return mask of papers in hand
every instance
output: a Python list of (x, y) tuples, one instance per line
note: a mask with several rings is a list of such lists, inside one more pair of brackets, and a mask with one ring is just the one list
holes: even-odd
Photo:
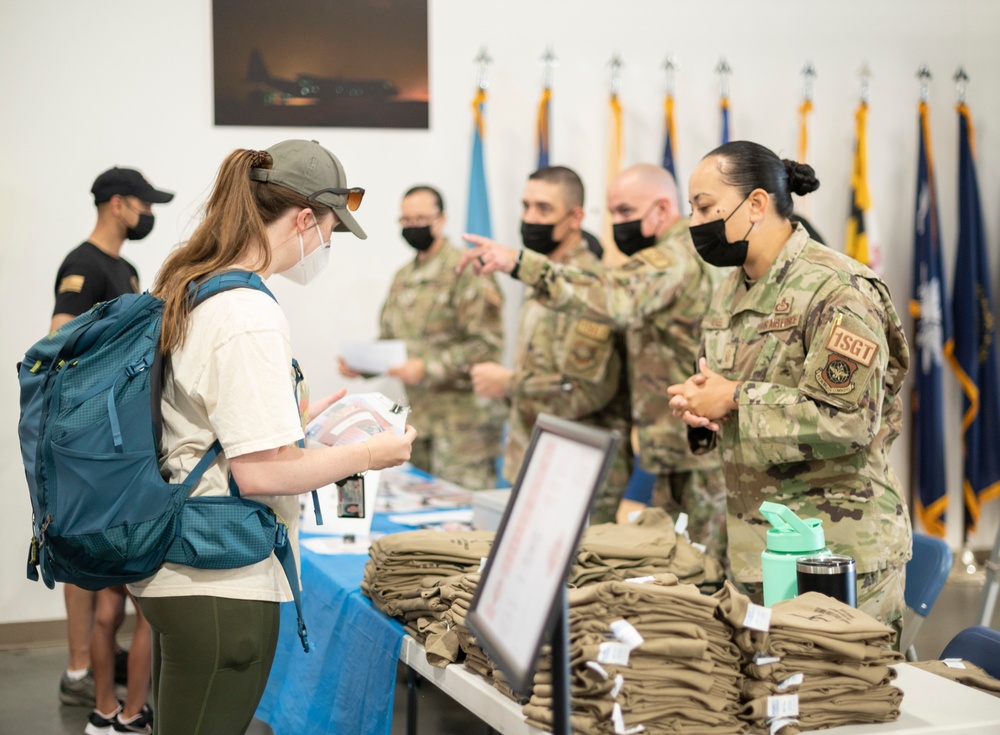
[(406, 346), (404, 340), (378, 340), (372, 341), (357, 340), (353, 341), (341, 341), (340, 346), (340, 353), (346, 364), (352, 369), (364, 375), (379, 375), (387, 373), (389, 369), (406, 362), (408, 358)]
[(397, 404), (381, 393), (367, 393), (346, 396), (329, 407), (310, 422), (306, 428), (306, 439), (329, 446), (338, 446), (361, 442), (383, 431), (391, 431), (401, 436), (405, 431), (406, 421), (409, 411), (408, 407)]

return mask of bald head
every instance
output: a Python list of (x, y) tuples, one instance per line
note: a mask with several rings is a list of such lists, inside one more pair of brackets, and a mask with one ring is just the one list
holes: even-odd
[(646, 163), (639, 163), (624, 170), (613, 180), (610, 188), (620, 188), (626, 191), (654, 198), (666, 198), (673, 202), (675, 210), (677, 208), (678, 198), (676, 183), (670, 173), (662, 167)]
[(674, 179), (668, 171), (659, 166), (644, 163), (631, 166), (615, 177), (608, 189), (608, 205), (614, 223), (619, 224), (638, 219), (642, 220), (643, 234), (659, 236), (675, 223), (680, 217), (677, 188)]

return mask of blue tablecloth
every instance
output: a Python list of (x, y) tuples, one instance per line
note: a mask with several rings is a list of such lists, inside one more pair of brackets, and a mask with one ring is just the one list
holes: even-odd
[[(303, 651), (297, 634), (295, 609), (291, 603), (282, 605), (280, 637), (268, 684), (256, 713), (257, 718), (269, 724), (276, 735), (388, 735), (390, 730), (398, 655), (404, 634), (402, 626), (376, 609), (359, 590), (368, 555), (320, 555), (302, 547), (301, 564), (303, 613), (312, 650), (308, 654)], [(384, 516), (376, 515), (371, 529), (376, 532), (389, 533), (410, 529), (389, 522)]]

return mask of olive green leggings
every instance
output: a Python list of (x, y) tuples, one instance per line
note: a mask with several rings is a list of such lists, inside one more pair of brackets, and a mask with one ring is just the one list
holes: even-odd
[(276, 648), (279, 629), (279, 607), (277, 603), (202, 596), (160, 598), (139, 597), (139, 604), (152, 629), (152, 695), (156, 735), (242, 735), (249, 725), (265, 688)]

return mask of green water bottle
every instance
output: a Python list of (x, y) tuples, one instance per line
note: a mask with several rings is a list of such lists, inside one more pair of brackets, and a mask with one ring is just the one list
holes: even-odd
[(821, 519), (811, 518), (801, 518), (784, 505), (766, 501), (760, 504), (760, 512), (772, 527), (766, 533), (766, 549), (761, 553), (763, 581), (764, 604), (768, 606), (797, 596), (797, 559), (803, 557), (829, 556), (831, 552), (825, 546), (825, 538)]

